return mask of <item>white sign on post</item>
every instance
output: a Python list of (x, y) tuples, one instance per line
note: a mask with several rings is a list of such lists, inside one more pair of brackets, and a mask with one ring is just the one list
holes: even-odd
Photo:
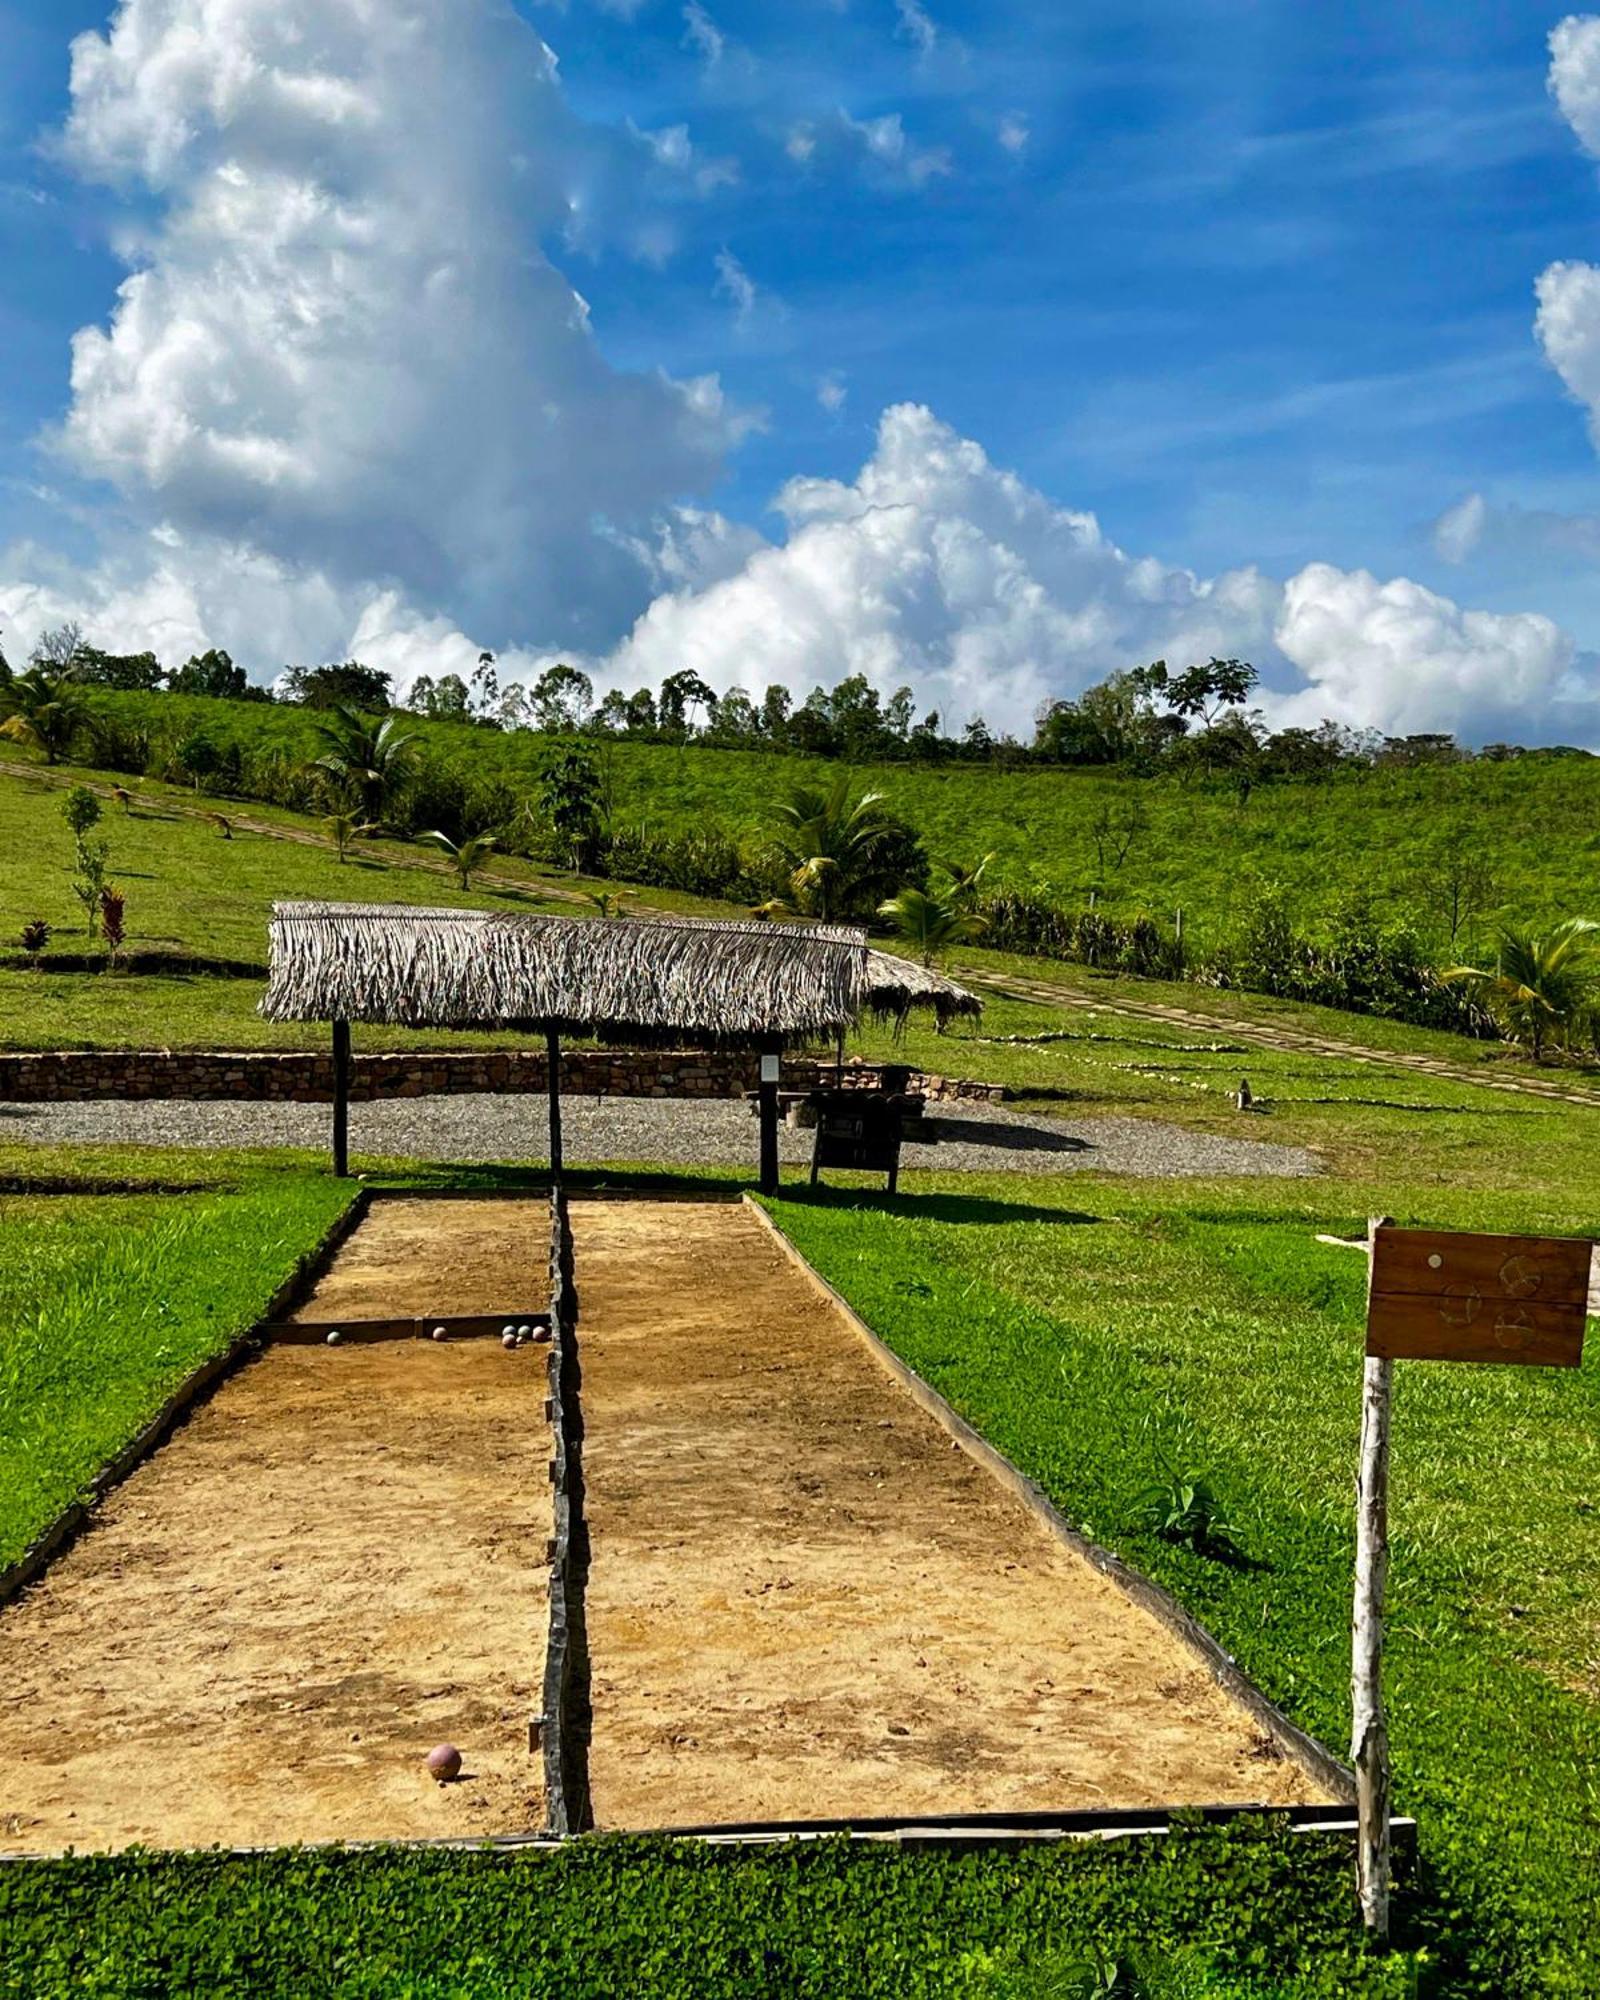
[(762, 1054), (760, 1058), (760, 1081), (764, 1084), (777, 1084), (780, 1080), (780, 1056), (776, 1054)]

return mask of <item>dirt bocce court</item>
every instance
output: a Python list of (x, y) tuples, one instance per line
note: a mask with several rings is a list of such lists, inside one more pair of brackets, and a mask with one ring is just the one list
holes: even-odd
[[(590, 1563), (586, 1616), (592, 1683), (591, 1795), (598, 1826), (624, 1829), (817, 1819), (1197, 1804), (1308, 1804), (1328, 1796), (1155, 1618), (1059, 1541), (888, 1376), (844, 1313), (818, 1293), (751, 1212), (726, 1200), (573, 1200)], [(548, 1610), (546, 1348), (477, 1338), (271, 1345), (232, 1377), (102, 1504), (88, 1530), (0, 1619), (0, 1851), (526, 1835), (544, 1823), (543, 1766), (527, 1735), (540, 1704)], [(535, 1198), (378, 1199), (297, 1316), (316, 1321), (539, 1310), (548, 1300), (548, 1204)], [(423, 1759), (442, 1740), (462, 1747), (463, 1779), (436, 1786)]]

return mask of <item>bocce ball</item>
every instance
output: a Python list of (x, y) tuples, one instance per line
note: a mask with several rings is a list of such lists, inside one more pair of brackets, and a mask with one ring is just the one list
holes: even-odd
[(427, 1755), (426, 1764), (430, 1775), (440, 1784), (451, 1782), (459, 1776), (462, 1766), (462, 1757), (458, 1749), (450, 1744), (440, 1744)]

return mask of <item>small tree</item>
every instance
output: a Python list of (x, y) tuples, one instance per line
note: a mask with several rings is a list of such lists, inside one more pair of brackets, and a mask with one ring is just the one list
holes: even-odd
[(409, 770), (416, 734), (406, 731), (395, 713), (376, 720), (350, 705), (338, 705), (316, 718), (315, 731), (324, 749), (311, 768), (324, 771), (341, 784), (369, 822), (381, 820), (385, 804)]
[(592, 861), (601, 833), (602, 788), (600, 774), (591, 756), (574, 745), (550, 753), (542, 766), (537, 802), (540, 813), (553, 831), (574, 872), (580, 872)]
[(1501, 931), (1495, 965), (1487, 969), (1460, 965), (1445, 971), (1446, 980), (1477, 984), (1511, 1036), (1527, 1045), (1535, 1063), (1540, 1063), (1548, 1036), (1568, 1030), (1590, 1006), (1600, 981), (1596, 963), (1595, 940), (1600, 924), (1573, 917), (1543, 935), (1511, 925)]
[(1442, 923), (1453, 948), (1464, 925), (1494, 902), (1497, 885), (1493, 870), (1483, 850), (1481, 830), (1471, 821), (1460, 820), (1445, 828), (1428, 848), (1416, 878), (1426, 909)]
[(336, 812), (326, 816), (322, 823), (334, 840), (339, 864), (344, 864), (351, 841), (376, 831), (372, 824), (361, 819), (359, 815), (351, 812)]
[(50, 941), (53, 929), (48, 922), (42, 919), (34, 919), (25, 923), (20, 934), (20, 940), (23, 950), (29, 954), (32, 969), (39, 970), (41, 966), (41, 954)]
[(204, 731), (194, 731), (177, 742), (173, 753), (175, 762), (192, 783), (194, 790), (198, 795), (204, 781), (215, 777), (223, 765), (223, 754), (216, 743)]
[(75, 785), (67, 793), (62, 802), (62, 813), (76, 841), (81, 841), (99, 822), (102, 812), (100, 800), (88, 786)]
[(938, 866), (948, 879), (948, 898), (961, 908), (970, 908), (976, 901), (984, 885), (984, 879), (991, 865), (999, 858), (997, 851), (992, 850), (985, 853), (976, 864), (969, 865), (951, 861), (941, 861)]
[(84, 909), (87, 935), (92, 939), (97, 933), (108, 858), (108, 845), (106, 841), (86, 834), (77, 840), (75, 850), (75, 870), (71, 882), (72, 892)]
[(125, 937), (125, 897), (117, 887), (108, 884), (101, 889), (99, 908), (101, 927), (113, 967), (119, 964)]
[(419, 834), (419, 839), (438, 845), (449, 857), (456, 870), (460, 886), (464, 889), (470, 887), (471, 874), (488, 860), (497, 847), (497, 839), (491, 835), (473, 835), (457, 843), (442, 832), (435, 830)]
[(1119, 801), (1108, 797), (1102, 799), (1091, 821), (1090, 836), (1095, 849), (1098, 882), (1103, 887), (1108, 876), (1120, 870), (1135, 844), (1148, 827), (1148, 817), (1141, 802), (1137, 798)]
[(986, 919), (965, 908), (952, 896), (943, 896), (909, 886), (878, 906), (878, 915), (892, 924), (899, 938), (915, 951), (925, 967), (931, 967), (942, 952), (957, 944), (974, 940), (988, 928)]
[(69, 676), (38, 666), (14, 678), (0, 692), (0, 707), (5, 717), (0, 723), (0, 737), (41, 751), (48, 765), (62, 760), (79, 731), (93, 733), (93, 724), (80, 692)]
[(919, 886), (926, 881), (927, 861), (916, 834), (889, 811), (882, 794), (870, 791), (852, 797), (849, 772), (841, 770), (827, 789), (800, 786), (774, 808), (774, 858), (787, 879), (787, 903), (790, 912), (829, 922), (874, 907), (883, 893), (897, 883)]

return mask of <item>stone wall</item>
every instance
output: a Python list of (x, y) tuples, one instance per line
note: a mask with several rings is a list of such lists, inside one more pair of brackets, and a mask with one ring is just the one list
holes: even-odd
[[(0, 1053), (0, 1101), (29, 1102), (99, 1099), (186, 1099), (315, 1102), (332, 1099), (332, 1059), (326, 1052), (105, 1051)], [(757, 1086), (758, 1057), (739, 1051), (649, 1051), (567, 1049), (562, 1056), (562, 1089), (573, 1096), (734, 1098)], [(542, 1093), (546, 1087), (546, 1054), (542, 1050), (432, 1051), (354, 1055), (351, 1094), (354, 1100), (470, 1093)], [(912, 1071), (909, 1086), (934, 1101), (998, 1102), (1005, 1094), (1000, 1086)], [(807, 1090), (833, 1078), (834, 1064), (810, 1057), (784, 1057), (781, 1086), (786, 1090)], [(867, 1087), (878, 1081), (878, 1065), (846, 1063), (845, 1086)]]

